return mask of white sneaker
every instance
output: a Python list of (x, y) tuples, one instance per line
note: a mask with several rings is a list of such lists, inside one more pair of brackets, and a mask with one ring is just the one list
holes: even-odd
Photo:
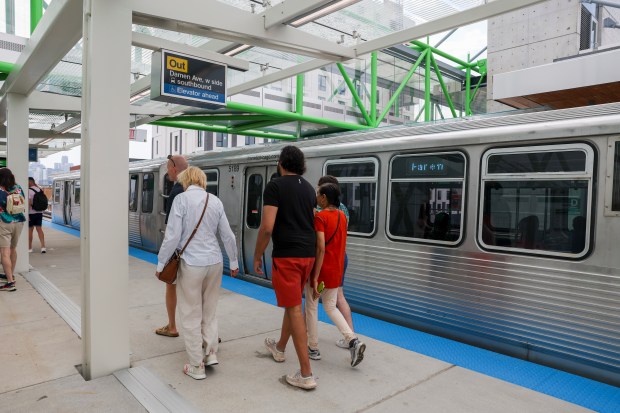
[(269, 350), (273, 358), (276, 362), (284, 362), (285, 360), (285, 354), (283, 351), (279, 351), (277, 348), (277, 343), (275, 339), (271, 338), (266, 338), (264, 343), (266, 348)]
[(349, 347), (348, 343), (344, 338), (340, 338), (342, 339), (337, 340), (335, 344), (339, 347), (344, 349), (348, 349)]
[(216, 354), (210, 354), (205, 357), (205, 366), (211, 366), (218, 365), (219, 363), (217, 359)]
[(358, 339), (355, 339), (350, 347), (349, 347), (351, 355), (351, 367), (354, 367), (361, 363), (364, 357), (364, 352), (366, 348), (366, 345)]
[(44, 254), (46, 253), (46, 248), (44, 247), (42, 248), (41, 249), (41, 253)]
[(29, 249), (28, 252), (31, 253), (33, 252), (33, 249)]
[(294, 375), (287, 375), (286, 380), (290, 385), (304, 389), (309, 390), (313, 389), (317, 387), (317, 383), (313, 375), (307, 377), (303, 377), (299, 369)]
[(203, 363), (202, 363), (198, 366), (194, 366), (190, 364), (185, 364), (183, 370), (185, 374), (197, 380), (201, 380), (206, 378), (205, 368)]

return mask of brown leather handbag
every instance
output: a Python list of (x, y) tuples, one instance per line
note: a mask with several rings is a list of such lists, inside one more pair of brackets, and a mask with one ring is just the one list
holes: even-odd
[(206, 211), (209, 199), (209, 192), (207, 195), (205, 205), (200, 218), (197, 224), (192, 233), (181, 250), (176, 249), (160, 273), (158, 279), (168, 284), (172, 284), (176, 281), (178, 269), (182, 255), (189, 243), (191, 241), (200, 225)]

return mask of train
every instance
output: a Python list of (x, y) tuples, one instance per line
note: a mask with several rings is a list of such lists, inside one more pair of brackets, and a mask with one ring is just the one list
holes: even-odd
[[(620, 385), (620, 255), (614, 247), (620, 233), (620, 103), (578, 108), (471, 117), (436, 123), (373, 129), (293, 142), (306, 154), (306, 179), (314, 185), (325, 173), (337, 177), (350, 215), (347, 245), (349, 260), (344, 286), (345, 295), (355, 311), (402, 325), (549, 366), (615, 385)], [(190, 164), (204, 169), (208, 182), (207, 190), (221, 198), (239, 247), (240, 279), (267, 285), (271, 283), (270, 249), (264, 255), (264, 275), (253, 274), (253, 254), (261, 220), (263, 191), (267, 182), (277, 176), (277, 160), (284, 143), (270, 143), (187, 156)], [(166, 158), (129, 164), (129, 244), (156, 253), (165, 233), (164, 204), (172, 185), (166, 174)], [(54, 223), (80, 228), (80, 181), (79, 172), (56, 176), (53, 183), (52, 218)]]

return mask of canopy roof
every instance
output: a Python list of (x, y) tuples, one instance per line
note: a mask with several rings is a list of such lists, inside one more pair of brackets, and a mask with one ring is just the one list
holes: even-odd
[[(370, 52), (380, 50), (376, 74), (381, 81), (398, 85), (409, 71), (416, 56), (411, 49), (404, 53), (398, 45), (418, 38), (432, 45), (442, 39), (447, 30), (484, 20), (495, 15), (536, 3), (541, 0), (427, 0), (296, 0), (272, 1), (225, 0), (206, 2), (199, 0), (179, 0), (173, 4), (148, 0), (127, 0), (132, 2), (134, 40), (131, 49), (131, 90), (129, 127), (144, 124), (165, 117), (197, 113), (196, 109), (149, 100), (152, 48), (169, 45), (165, 41), (203, 53), (215, 52), (232, 61), (230, 55), (249, 68), (243, 72), (228, 65), (228, 94), (231, 101), (236, 101), (240, 93), (278, 82), (283, 93), (294, 93), (295, 81), (279, 82), (283, 79), (292, 79), (297, 74), (319, 69), (329, 72), (338, 71), (334, 62), (342, 62), (347, 72), (368, 75), (370, 70)], [(4, 105), (4, 93), (11, 92), (29, 94), (37, 103), (31, 105), (30, 124), (30, 145), (39, 145), (42, 156), (80, 144), (80, 98), (82, 94), (81, 0), (52, 0), (41, 20), (0, 91)], [(465, 61), (486, 45), (466, 42), (457, 33), (444, 42), (441, 47), (450, 49), (452, 55)], [(263, 128), (273, 132), (291, 132), (297, 129), (297, 121)], [(451, 71), (446, 64), (445, 76), (456, 84), (461, 82), (458, 68)], [(333, 128), (323, 125), (302, 124), (315, 133), (330, 132)], [(424, 79), (416, 73), (409, 82), (410, 87), (424, 86)], [(437, 77), (431, 79), (431, 90), (440, 90)], [(369, 95), (362, 99), (367, 106)], [(243, 113), (229, 110), (220, 112)]]

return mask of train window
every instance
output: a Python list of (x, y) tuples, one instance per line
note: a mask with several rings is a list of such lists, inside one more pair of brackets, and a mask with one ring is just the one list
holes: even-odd
[(77, 180), (75, 181), (74, 182), (74, 203), (77, 205), (81, 204), (80, 203), (81, 191), (80, 182), (81, 181)]
[(56, 204), (58, 204), (60, 201), (61, 183), (57, 181), (54, 185), (54, 201), (52, 201)]
[(142, 213), (150, 213), (153, 211), (154, 191), (154, 173), (146, 173), (143, 175), (142, 188), (142, 205), (141, 209)]
[(249, 228), (259, 228), (261, 223), (262, 207), (263, 183), (263, 177), (259, 174), (253, 174), (248, 178), (247, 194), (246, 217), (246, 223)]
[(612, 187), (611, 206), (611, 210), (616, 212), (620, 211), (620, 141), (616, 141), (612, 143), (614, 148), (613, 161), (613, 176)]
[(167, 173), (164, 175), (163, 190), (163, 194), (166, 198), (169, 195), (175, 182), (174, 182), (169, 179), (169, 175)]
[[(594, 151), (585, 144), (562, 145), (519, 148), (506, 148), (487, 151), (483, 158), (481, 209), (479, 219), (478, 238), (482, 245), (490, 249), (573, 258), (585, 255), (589, 245), (589, 231), (591, 220), (592, 186)], [(531, 168), (520, 165), (508, 165), (512, 162), (517, 163), (529, 160)], [(504, 166), (497, 168), (496, 160), (503, 157)]]
[(174, 182), (170, 181), (169, 178), (168, 174), (166, 173), (163, 178), (163, 188), (162, 197), (164, 198), (164, 202), (162, 202), (161, 207), (161, 212), (164, 213), (166, 212), (165, 207), (166, 209), (166, 202), (174, 184)]
[(584, 151), (576, 151), (548, 152), (536, 152), (500, 154), (490, 155), (488, 159), (488, 173), (493, 174), (545, 173), (548, 172), (584, 172), (586, 169), (586, 157)]
[(139, 175), (135, 174), (136, 175), (130, 175), (129, 190), (129, 211), (136, 212), (138, 203), (138, 183)]
[(336, 160), (326, 162), (324, 168), (324, 174), (334, 176), (338, 179), (341, 192), (341, 201), (347, 208), (349, 212), (349, 218), (348, 233), (356, 235), (371, 235), (375, 232), (376, 203), (378, 183), (378, 161), (374, 158), (360, 158), (356, 159)]
[(206, 191), (216, 196), (218, 196), (219, 175), (219, 171), (216, 169), (212, 169), (208, 170), (202, 170), (205, 172), (207, 181)]
[(455, 245), (459, 243), (462, 237), (466, 159), (463, 153), (445, 153), (410, 155), (400, 155), (393, 158), (390, 167), (390, 179), (388, 227), (388, 234), (395, 239), (419, 241), (438, 244)]

